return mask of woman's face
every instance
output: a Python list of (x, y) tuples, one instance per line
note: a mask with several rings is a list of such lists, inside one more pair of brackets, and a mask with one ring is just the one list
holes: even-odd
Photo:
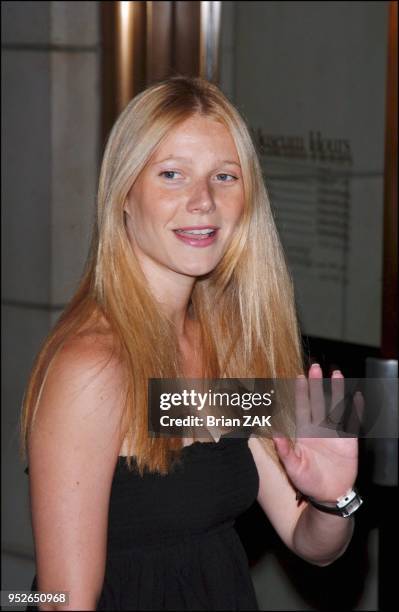
[(239, 159), (234, 142), (227, 128), (214, 120), (195, 115), (173, 129), (156, 150), (131, 189), (124, 207), (129, 238), (143, 268), (150, 273), (161, 267), (180, 274), (194, 277), (203, 275), (213, 270), (221, 259), (235, 231), (244, 207), (243, 183)]

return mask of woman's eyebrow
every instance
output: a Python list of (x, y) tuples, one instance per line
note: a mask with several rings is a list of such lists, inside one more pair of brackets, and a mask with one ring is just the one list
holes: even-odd
[[(150, 165), (155, 165), (163, 163), (167, 161), (175, 161), (175, 160), (188, 162), (191, 163), (192, 159), (180, 156), (169, 156), (163, 160), (154, 162)], [(239, 163), (235, 161), (231, 160), (223, 160), (216, 162), (220, 164), (225, 164), (236, 165), (239, 167), (241, 167)]]

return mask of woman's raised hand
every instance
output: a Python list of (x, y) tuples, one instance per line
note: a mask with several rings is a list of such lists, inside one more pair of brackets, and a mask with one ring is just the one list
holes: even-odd
[[(344, 406), (344, 377), (340, 371), (334, 371), (331, 378), (331, 403), (330, 410), (326, 412), (326, 401), (324, 395), (322, 370), (318, 364), (313, 364), (309, 372), (309, 380), (303, 375), (298, 376), (295, 382), (296, 439), (294, 444), (287, 438), (277, 433), (273, 438), (278, 455), (293, 486), (302, 493), (321, 502), (336, 502), (337, 498), (344, 495), (355, 483), (358, 469), (358, 438), (343, 434), (334, 427), (330, 428), (321, 426), (330, 417), (329, 423), (334, 425), (339, 419), (341, 412), (340, 406)], [(362, 394), (355, 394), (350, 417), (353, 423), (358, 423), (363, 419), (364, 401)]]

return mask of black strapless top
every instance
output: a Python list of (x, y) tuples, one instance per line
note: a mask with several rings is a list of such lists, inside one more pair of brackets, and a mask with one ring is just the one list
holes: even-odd
[[(110, 497), (106, 570), (102, 590), (96, 610), (259, 610), (249, 569), (247, 555), (234, 526), (235, 519), (252, 505), (257, 496), (259, 485), (258, 473), (248, 443), (248, 437), (236, 438), (223, 436), (218, 442), (195, 442), (181, 450), (181, 459), (167, 476), (147, 472), (141, 478), (137, 470), (129, 473), (124, 457), (119, 457), (115, 470)], [(31, 589), (36, 591), (36, 576)]]

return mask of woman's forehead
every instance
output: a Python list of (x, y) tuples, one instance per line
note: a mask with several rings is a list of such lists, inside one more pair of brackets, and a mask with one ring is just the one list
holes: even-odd
[(204, 117), (187, 120), (173, 127), (157, 146), (151, 157), (151, 162), (170, 159), (181, 161), (191, 161), (193, 153), (199, 153), (210, 154), (218, 152), (229, 154), (229, 157), (235, 162), (239, 161), (234, 140), (230, 132), (225, 125), (211, 118)]

